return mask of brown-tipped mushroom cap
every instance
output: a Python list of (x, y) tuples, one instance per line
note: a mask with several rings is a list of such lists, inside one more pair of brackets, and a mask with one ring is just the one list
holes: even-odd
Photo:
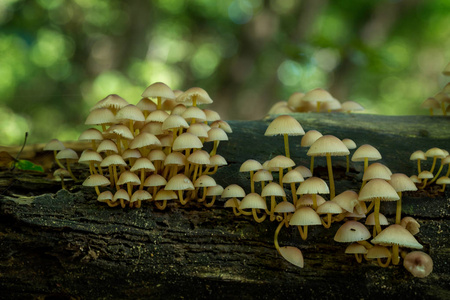
[(310, 147), (307, 153), (308, 156), (324, 156), (328, 154), (332, 156), (343, 156), (349, 154), (349, 150), (340, 139), (334, 136), (330, 135), (325, 135), (316, 140)]
[(86, 126), (87, 125), (93, 125), (112, 124), (116, 122), (116, 120), (114, 114), (109, 109), (105, 108), (97, 108), (99, 109), (92, 110), (85, 121)]
[(378, 160), (382, 158), (381, 154), (380, 153), (377, 149), (370, 145), (366, 144), (364, 144), (359, 147), (354, 153), (351, 159), (351, 160), (355, 162), (358, 161), (362, 161), (366, 158), (370, 161)]
[(129, 104), (125, 99), (116, 94), (110, 94), (103, 99), (97, 102), (91, 109), (91, 111), (101, 108), (112, 109), (116, 110), (116, 111)]
[(82, 185), (85, 186), (91, 187), (100, 186), (106, 186), (110, 184), (110, 183), (109, 179), (102, 175), (96, 174), (92, 174), (94, 175), (91, 175), (84, 181)]
[(159, 97), (165, 99), (175, 99), (175, 95), (171, 88), (165, 84), (161, 82), (155, 82), (147, 87), (142, 94), (141, 97), (146, 98), (155, 98)]
[(317, 140), (321, 137), (323, 136), (319, 131), (315, 130), (310, 130), (305, 133), (301, 140), (301, 146), (304, 147), (309, 147)]
[(373, 163), (368, 166), (368, 167), (364, 173), (363, 177), (363, 181), (369, 181), (369, 180), (378, 178), (379, 179), (390, 180), (391, 178), (391, 171), (384, 165), (380, 163)]
[(416, 191), (417, 189), (416, 185), (414, 183), (407, 175), (400, 173), (396, 173), (391, 175), (391, 179), (388, 181), (393, 188), (398, 192), (409, 191)]

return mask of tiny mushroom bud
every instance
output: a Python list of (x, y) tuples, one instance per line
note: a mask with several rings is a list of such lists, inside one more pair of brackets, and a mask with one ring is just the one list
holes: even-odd
[(423, 278), (427, 276), (432, 272), (433, 268), (433, 261), (429, 255), (421, 251), (412, 251), (405, 256), (403, 265), (414, 277)]

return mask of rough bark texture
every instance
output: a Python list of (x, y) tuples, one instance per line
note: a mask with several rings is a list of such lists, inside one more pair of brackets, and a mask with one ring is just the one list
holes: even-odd
[[(334, 223), (330, 229), (311, 227), (307, 241), (302, 241), (296, 228), (284, 228), (279, 235), (280, 244), (295, 246), (302, 250), (306, 265), (302, 269), (290, 264), (278, 255), (273, 244), (273, 235), (277, 224), (267, 220), (260, 224), (247, 217), (237, 217), (218, 200), (211, 209), (191, 202), (184, 207), (174, 201), (165, 211), (160, 211), (150, 204), (138, 209), (110, 208), (97, 202), (94, 190), (73, 184), (66, 190), (60, 190), (60, 186), (43, 175), (21, 171), (0, 172), (0, 298), (43, 298), (124, 299), (151, 298), (268, 298), (309, 297), (372, 299), (377, 296), (397, 296), (414, 299), (450, 299), (449, 192), (437, 193), (430, 190), (404, 194), (403, 214), (413, 216), (421, 223), (420, 232), (416, 237), (434, 260), (434, 272), (424, 279), (415, 278), (400, 265), (382, 268), (371, 262), (357, 263), (352, 256), (344, 254), (345, 245), (333, 241), (333, 237), (340, 224)], [(427, 117), (421, 116), (395, 117), (340, 114), (300, 114), (295, 116), (306, 131), (312, 129), (341, 138), (351, 138), (359, 145), (370, 144), (376, 147), (383, 156), (382, 160), (394, 173), (399, 172), (411, 175), (416, 172), (416, 164), (408, 159), (412, 151), (439, 147), (449, 150), (449, 131), (450, 119), (442, 117)], [(226, 158), (229, 164), (213, 176), (224, 187), (233, 183), (239, 184), (249, 190), (248, 174), (238, 173), (240, 164), (251, 157), (262, 162), (284, 152), (282, 137), (264, 137), (264, 133), (271, 119), (259, 121), (230, 121), (233, 131), (228, 142), (221, 142), (218, 153)], [(337, 194), (347, 189), (359, 190), (362, 164), (353, 163), (349, 174), (345, 175), (345, 157), (334, 157)], [(310, 165), (305, 149), (300, 147), (300, 137), (290, 138), (292, 157), (297, 164)], [(316, 174), (327, 180), (325, 159), (316, 158)], [(382, 203), (382, 210), (392, 223), (395, 212), (395, 205)], [(86, 175), (87, 169), (77, 168), (78, 175)], [(423, 164), (430, 165), (430, 159)]]

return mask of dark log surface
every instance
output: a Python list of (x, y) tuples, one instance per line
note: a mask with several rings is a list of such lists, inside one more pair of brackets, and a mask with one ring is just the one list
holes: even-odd
[[(43, 175), (18, 170), (0, 172), (0, 299), (62, 299), (79, 298), (84, 299), (195, 298), (256, 298), (269, 299), (293, 297), (298, 298), (324, 297), (333, 298), (372, 299), (379, 296), (419, 299), (450, 299), (449, 191), (440, 194), (430, 190), (404, 194), (403, 213), (417, 219), (421, 225), (420, 232), (416, 237), (434, 260), (434, 272), (424, 279), (415, 278), (400, 265), (382, 268), (371, 262), (356, 263), (352, 256), (344, 254), (345, 245), (333, 241), (333, 237), (340, 224), (333, 224), (329, 230), (319, 227), (310, 228), (308, 240), (303, 242), (295, 228), (282, 229), (279, 238), (280, 244), (295, 246), (302, 250), (306, 265), (302, 269), (290, 264), (278, 255), (273, 244), (273, 235), (277, 225), (267, 220), (260, 224), (247, 217), (237, 217), (218, 200), (211, 209), (191, 202), (183, 208), (177, 201), (161, 212), (151, 204), (139, 209), (125, 209), (111, 208), (97, 203), (94, 190), (73, 184), (66, 190), (60, 190), (60, 186)], [(359, 145), (370, 144), (376, 147), (383, 156), (382, 160), (394, 173), (399, 172), (411, 175), (416, 172), (416, 164), (408, 159), (413, 151), (438, 147), (450, 150), (450, 118), (440, 117), (410, 116), (401, 117), (344, 114), (294, 114), (306, 131), (313, 129), (342, 138), (351, 138)], [(214, 177), (223, 187), (235, 183), (249, 190), (248, 174), (238, 173), (239, 165), (250, 157), (262, 162), (284, 152), (282, 137), (264, 137), (264, 133), (271, 119), (259, 121), (230, 121), (233, 131), (228, 142), (221, 143), (218, 153), (226, 158), (229, 165), (220, 169)], [(349, 175), (344, 173), (345, 157), (332, 158), (335, 171), (337, 194), (347, 189), (359, 190), (362, 164), (353, 163)], [(310, 165), (305, 149), (300, 147), (300, 137), (290, 138), (292, 157), (297, 164)], [(317, 158), (315, 174), (327, 180), (325, 159)], [(393, 203), (382, 203), (382, 210), (391, 222), (395, 212)], [(78, 175), (86, 175), (87, 169), (77, 168)], [(431, 164), (429, 160), (424, 163), (425, 168)]]

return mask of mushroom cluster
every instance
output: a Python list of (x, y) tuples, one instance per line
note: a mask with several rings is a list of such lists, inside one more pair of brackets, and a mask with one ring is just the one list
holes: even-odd
[[(357, 147), (352, 140), (346, 139), (342, 140), (332, 135), (324, 135), (313, 129), (305, 133), (299, 122), (290, 115), (280, 115), (271, 122), (266, 131), (265, 136), (284, 135), (285, 155), (278, 155), (263, 163), (250, 158), (241, 165), (240, 172), (249, 172), (251, 192), (246, 195), (244, 189), (237, 185), (233, 184), (225, 188), (221, 198), (226, 198), (225, 207), (231, 207), (235, 215), (252, 216), (256, 222), (262, 222), (266, 220), (279, 222), (274, 234), (274, 245), (280, 255), (293, 264), (300, 267), (304, 265), (303, 255), (299, 247), (287, 246), (281, 247), (277, 239), (282, 228), (296, 227), (302, 240), (308, 239), (308, 226), (322, 226), (329, 229), (333, 222), (343, 222), (334, 238), (336, 242), (350, 243), (345, 252), (355, 255), (357, 261), (362, 262), (362, 256), (385, 268), (390, 264), (399, 265), (400, 255), (407, 256), (407, 249), (422, 249), (423, 247), (413, 236), (419, 232), (420, 224), (410, 216), (402, 219), (401, 210), (402, 191), (417, 191), (417, 185), (407, 176), (401, 173), (392, 173), (388, 167), (378, 162), (382, 157), (379, 151), (373, 146), (366, 144)], [(360, 190), (345, 190), (336, 195), (331, 156), (346, 156), (349, 162), (350, 149), (356, 149), (350, 160), (355, 163), (360, 162), (365, 165)], [(314, 174), (313, 162), (310, 168), (296, 164), (290, 157), (288, 136), (302, 135), (301, 146), (308, 148), (307, 154), (310, 158), (325, 156), (328, 170), (328, 177), (323, 179)], [(382, 213), (380, 208), (383, 201), (395, 201), (397, 206), (395, 219), (392, 226)], [(373, 226), (372, 234), (366, 226)]]
[[(48, 150), (60, 151), (56, 154), (57, 162), (65, 160), (70, 173), (70, 161), (76, 161), (89, 166), (90, 175), (84, 180), (83, 185), (95, 188), (99, 201), (112, 207), (116, 206), (138, 208), (145, 202), (154, 202), (158, 209), (165, 209), (168, 201), (178, 200), (183, 206), (194, 199), (208, 207), (213, 205), (216, 198), (224, 189), (211, 177), (219, 167), (227, 164), (226, 159), (217, 153), (219, 143), (228, 140), (227, 134), (232, 132), (229, 124), (222, 120), (217, 112), (199, 107), (213, 102), (206, 91), (198, 87), (190, 88), (184, 92), (174, 91), (162, 82), (152, 83), (143, 93), (141, 100), (134, 106), (116, 94), (109, 95), (93, 106), (85, 122), (86, 125), (95, 126), (86, 130), (79, 136), (79, 140), (90, 142), (92, 147), (83, 151), (79, 158), (73, 150), (61, 149), (47, 146)], [(204, 143), (211, 143), (211, 152), (204, 151)]]
[[(410, 156), (410, 160), (417, 161), (417, 174), (415, 174), (410, 177), (418, 186), (422, 190), (429, 189), (429, 194), (434, 194), (444, 192), (447, 184), (450, 184), (450, 156), (447, 150), (435, 147), (433, 147), (425, 151), (419, 150), (414, 151)], [(427, 165), (428, 169), (424, 171), (423, 164), (429, 157), (432, 163)], [(441, 164), (437, 167), (439, 159)]]
[(327, 90), (321, 88), (317, 88), (304, 93), (300, 92), (296, 92), (291, 95), (287, 101), (280, 101), (274, 104), (269, 110), (269, 114), (288, 114), (298, 112), (345, 112), (349, 113), (355, 111), (361, 111), (365, 109), (358, 103), (354, 101), (346, 101), (342, 103), (330, 94)]

